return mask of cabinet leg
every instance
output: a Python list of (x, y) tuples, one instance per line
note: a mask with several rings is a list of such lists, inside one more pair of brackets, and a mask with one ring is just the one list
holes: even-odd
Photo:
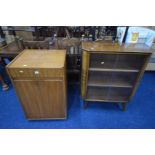
[(122, 108), (124, 113), (126, 110), (126, 103), (122, 103)]
[(88, 106), (88, 102), (86, 101), (84, 101), (84, 108), (85, 110)]

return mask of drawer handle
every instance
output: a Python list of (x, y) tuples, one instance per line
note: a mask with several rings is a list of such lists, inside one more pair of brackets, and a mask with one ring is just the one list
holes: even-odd
[(39, 71), (34, 71), (34, 74), (38, 75), (39, 73)]
[(102, 66), (104, 63), (105, 62), (101, 62)]
[(18, 71), (21, 73), (23, 73), (23, 70)]

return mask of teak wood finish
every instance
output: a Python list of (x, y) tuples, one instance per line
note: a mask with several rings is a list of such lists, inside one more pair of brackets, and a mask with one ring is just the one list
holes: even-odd
[(66, 50), (24, 50), (6, 67), (17, 94), (21, 103), (27, 119), (64, 119), (67, 117), (67, 113), (66, 90)]
[(126, 103), (130, 101), (133, 96), (145, 70), (147, 64), (150, 57), (154, 50), (143, 44), (126, 44), (120, 45), (116, 43), (112, 44), (113, 43), (93, 42), (82, 42), (82, 63), (81, 86), (81, 95), (85, 103), (84, 107), (87, 107), (89, 101), (109, 102), (113, 102), (117, 103), (121, 102), (122, 104), (123, 111), (127, 110), (126, 109)]

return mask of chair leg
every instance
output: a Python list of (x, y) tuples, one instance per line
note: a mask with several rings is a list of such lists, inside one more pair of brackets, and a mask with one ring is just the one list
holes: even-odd
[(3, 57), (2, 59), (1, 57), (1, 64), (4, 66), (6, 66), (6, 64)]
[(126, 103), (124, 103), (126, 102), (122, 103), (122, 108), (124, 113), (126, 110)]
[(2, 83), (2, 90), (5, 91), (9, 89), (9, 87), (5, 82), (1, 75), (0, 76), (0, 80)]

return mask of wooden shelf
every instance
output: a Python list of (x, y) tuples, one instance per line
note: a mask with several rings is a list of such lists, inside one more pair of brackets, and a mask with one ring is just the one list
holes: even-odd
[(128, 88), (132, 88), (132, 85), (127, 85), (123, 84), (121, 85), (117, 84), (113, 83), (115, 84), (109, 83), (109, 84), (95, 83), (88, 83), (88, 86), (95, 87), (115, 87)]
[(94, 72), (90, 71), (88, 74), (88, 81), (87, 85), (89, 86), (100, 87), (121, 87), (132, 88), (134, 85), (137, 74), (138, 73), (132, 72)]
[(106, 101), (112, 101), (110, 102), (114, 101), (118, 102), (121, 101), (125, 102), (128, 101), (130, 94), (132, 89), (128, 88), (121, 88), (105, 87), (87, 87), (87, 94), (86, 99), (97, 101), (97, 100)]
[(114, 100), (107, 100), (93, 99), (87, 99), (86, 97), (85, 101), (86, 101), (90, 102), (88, 101), (95, 102), (117, 102), (115, 103), (122, 102), (127, 102), (129, 101), (121, 100), (116, 100), (118, 101)]
[(102, 71), (100, 72), (104, 71), (115, 72), (139, 72), (139, 70), (137, 69), (124, 69), (112, 68), (114, 69), (110, 68), (92, 68), (92, 67), (87, 70), (92, 71)]

